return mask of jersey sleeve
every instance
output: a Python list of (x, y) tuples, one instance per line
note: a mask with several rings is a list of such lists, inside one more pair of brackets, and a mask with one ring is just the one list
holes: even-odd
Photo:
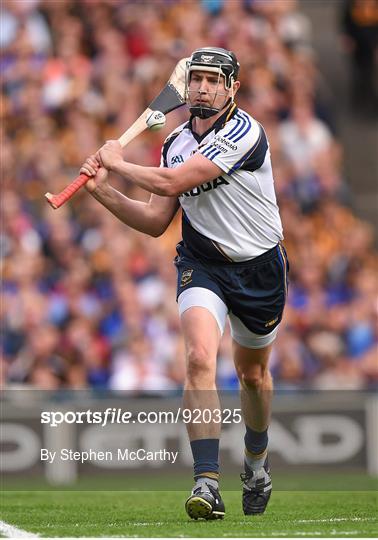
[(185, 127), (187, 126), (187, 121), (179, 126), (173, 131), (171, 132), (165, 140), (162, 147), (161, 154), (160, 167), (163, 167), (170, 168), (171, 164), (169, 163), (168, 162), (168, 152), (170, 147), (175, 140), (180, 134)]
[(175, 137), (174, 138), (175, 133), (173, 132), (166, 138), (163, 144), (161, 151), (160, 167), (164, 167), (167, 168), (169, 167), (167, 159), (167, 154), (172, 141), (173, 141)]
[(212, 161), (227, 174), (231, 174), (240, 168), (245, 168), (249, 170), (255, 170), (260, 167), (265, 158), (268, 145), (265, 133), (260, 124), (244, 112), (239, 111), (227, 125), (216, 133), (213, 139), (200, 149), (200, 153)]

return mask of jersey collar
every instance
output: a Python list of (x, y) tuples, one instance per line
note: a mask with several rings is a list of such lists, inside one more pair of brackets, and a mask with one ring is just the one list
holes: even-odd
[(227, 108), (224, 113), (220, 116), (210, 128), (200, 136), (195, 132), (193, 131), (192, 124), (194, 116), (192, 114), (186, 126), (189, 129), (197, 142), (199, 143), (213, 131), (216, 133), (223, 128), (226, 123), (237, 113), (238, 109), (235, 103), (231, 103)]

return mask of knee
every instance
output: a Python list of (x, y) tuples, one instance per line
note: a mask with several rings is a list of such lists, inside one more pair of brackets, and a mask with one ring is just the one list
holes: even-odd
[(261, 366), (250, 366), (239, 373), (240, 382), (243, 388), (247, 390), (261, 391), (264, 390), (268, 382), (271, 378), (269, 371)]
[(198, 344), (189, 348), (187, 352), (187, 371), (186, 378), (188, 383), (196, 387), (201, 384), (206, 385), (215, 377), (215, 359), (212, 359), (210, 354), (206, 346)]

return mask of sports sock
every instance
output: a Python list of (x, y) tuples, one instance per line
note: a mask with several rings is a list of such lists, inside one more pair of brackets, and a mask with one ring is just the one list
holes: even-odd
[(261, 454), (257, 456), (250, 454), (246, 449), (245, 454), (245, 462), (248, 466), (248, 467), (254, 471), (256, 471), (262, 468), (265, 462), (267, 454), (267, 451), (265, 451)]
[(202, 478), (214, 480), (216, 482), (218, 481), (219, 473), (219, 464), (218, 460), (219, 450), (219, 439), (198, 439), (200, 440), (190, 441), (194, 463), (194, 478), (196, 482)]
[(216, 489), (220, 488), (219, 487), (219, 484), (217, 479), (210, 478), (208, 477), (202, 476), (200, 477), (196, 477), (195, 484), (193, 490), (195, 490), (200, 487), (202, 492), (203, 491), (209, 491), (208, 487), (206, 486), (210, 486)]
[(255, 471), (263, 467), (266, 458), (267, 452), (268, 438), (267, 429), (262, 432), (258, 432), (246, 426), (246, 432), (244, 440), (246, 448), (245, 451), (245, 461), (249, 468)]

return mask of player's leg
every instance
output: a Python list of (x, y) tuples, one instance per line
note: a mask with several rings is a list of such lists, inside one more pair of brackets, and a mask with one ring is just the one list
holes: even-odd
[(271, 481), (267, 458), (268, 436), (268, 429), (270, 420), (273, 383), (268, 364), (273, 342), (276, 335), (277, 329), (265, 336), (261, 336), (254, 334), (244, 327), (241, 322), (232, 316), (231, 323), (233, 338), (233, 353), (234, 361), (241, 388), (241, 407), (246, 429), (245, 436), (245, 453), (244, 462), (245, 472), (242, 476), (243, 484), (243, 509), (245, 514), (255, 514), (264, 512), (269, 500), (271, 492)]
[[(268, 427), (270, 419), (273, 388), (273, 381), (268, 367), (268, 363), (272, 347), (272, 344), (259, 349), (255, 349), (244, 347), (233, 340), (233, 354), (235, 365), (241, 388), (241, 399), (244, 422), (256, 433), (265, 433)], [(266, 449), (267, 443), (267, 438), (258, 443), (251, 441), (255, 448), (254, 453), (260, 453)]]
[[(190, 517), (195, 518), (215, 519), (224, 517), (224, 506), (218, 490), (219, 464), (218, 458), (221, 423), (217, 422), (212, 412), (220, 409), (215, 381), (216, 375), (216, 361), (217, 353), (226, 318), (227, 308), (217, 295), (211, 291), (201, 288), (192, 288), (181, 294), (179, 298), (179, 307), (186, 351), (186, 377), (184, 389), (183, 407), (192, 412), (192, 421), (186, 424), (194, 461), (194, 476), (195, 484), (191, 495), (186, 502), (186, 510)], [(204, 419), (202, 413), (205, 410), (211, 411), (213, 421), (208, 422), (208, 418)]]
[(267, 457), (268, 431), (273, 386), (268, 364), (270, 353), (282, 316), (287, 294), (287, 276), (289, 268), (284, 248), (279, 244), (248, 263), (240, 264), (235, 270), (237, 279), (229, 280), (230, 285), (224, 293), (229, 307), (234, 360), (241, 387), (242, 409), (246, 426), (245, 443), (246, 448), (245, 459), (245, 473), (243, 477), (243, 509), (245, 514), (263, 513), (270, 497), (271, 483)]

